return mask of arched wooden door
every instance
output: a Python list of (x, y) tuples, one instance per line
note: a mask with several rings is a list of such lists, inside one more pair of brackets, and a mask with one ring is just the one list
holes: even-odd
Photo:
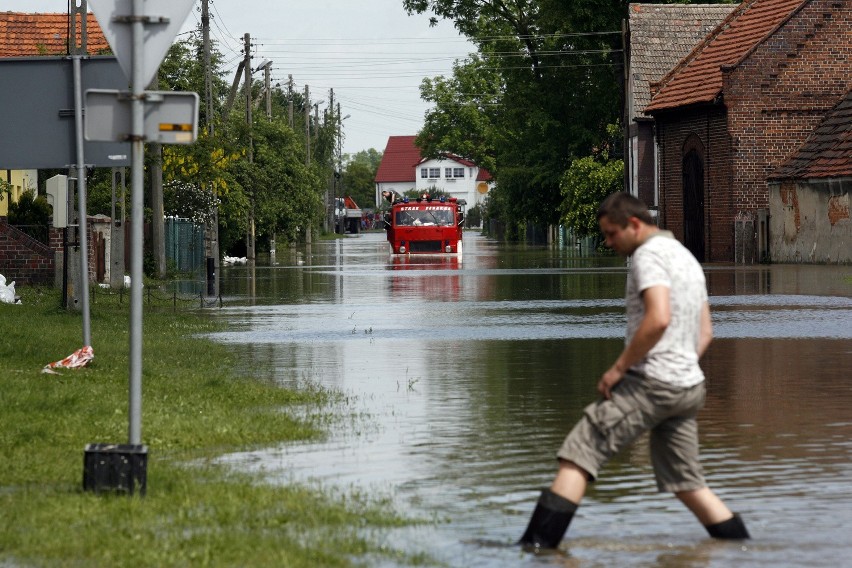
[(705, 246), (704, 227), (705, 223), (704, 200), (704, 167), (703, 160), (698, 151), (691, 149), (684, 155), (682, 167), (683, 177), (683, 209), (684, 231), (684, 244), (693, 254), (699, 262), (703, 262), (705, 258)]

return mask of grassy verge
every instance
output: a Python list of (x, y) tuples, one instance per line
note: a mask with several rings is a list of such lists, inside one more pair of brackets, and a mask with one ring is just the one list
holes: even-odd
[(126, 443), (127, 437), (129, 324), (128, 307), (101, 301), (92, 306), (91, 325), (95, 359), (89, 368), (50, 375), (39, 372), (46, 363), (64, 358), (82, 345), (81, 317), (61, 309), (57, 292), (21, 288), (22, 305), (0, 304), (0, 520), (0, 565), (125, 566), (347, 566), (369, 557), (416, 564), (423, 560), (383, 547), (379, 541), (382, 529), (411, 522), (397, 517), (389, 502), (357, 496), (329, 495), (308, 487), (268, 485), (256, 476), (233, 472), (211, 461), (223, 452), (321, 436), (324, 417), (295, 419), (282, 410), (291, 405), (323, 405), (336, 395), (317, 388), (294, 392), (250, 377), (234, 376), (234, 364), (227, 347), (198, 337), (215, 326), (201, 314), (146, 306), (144, 319), (142, 439), (149, 447), (147, 494), (144, 498), (94, 494), (81, 490), (84, 446), (94, 442)]

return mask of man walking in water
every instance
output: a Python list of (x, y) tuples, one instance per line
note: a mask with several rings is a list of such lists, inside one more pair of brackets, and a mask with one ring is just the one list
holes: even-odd
[(696, 414), (703, 405), (705, 396), (704, 376), (698, 362), (712, 340), (712, 327), (704, 275), (701, 267), (691, 253), (668, 232), (658, 229), (644, 203), (626, 193), (620, 192), (608, 196), (599, 207), (598, 220), (607, 245), (624, 257), (632, 257), (626, 287), (627, 330), (624, 350), (596, 384), (602, 399), (586, 407), (583, 416), (568, 435), (558, 453), (559, 469), (551, 488), (543, 490), (520, 545), (538, 548), (554, 548), (558, 546), (585, 492), (588, 483), (595, 480), (602, 465), (641, 434), (650, 430), (650, 452), (658, 489), (675, 494), (693, 513), (713, 537), (728, 539), (750, 538), (745, 525), (706, 485), (699, 459)]

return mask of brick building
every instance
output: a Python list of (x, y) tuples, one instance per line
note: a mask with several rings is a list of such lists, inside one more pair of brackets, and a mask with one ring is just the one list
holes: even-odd
[(769, 176), (782, 162), (791, 157), (852, 87), (852, 0), (745, 0), (652, 89), (653, 97), (644, 111), (656, 120), (659, 149), (659, 224), (673, 231), (700, 261), (749, 263), (769, 258)]
[(643, 113), (651, 98), (650, 84), (659, 81), (736, 7), (731, 4), (649, 4), (631, 3), (628, 8), (626, 48), (625, 88), (625, 122), (627, 126), (627, 142), (625, 154), (625, 166), (626, 184), (631, 194), (638, 197), (656, 214), (658, 204), (657, 149), (654, 120)]

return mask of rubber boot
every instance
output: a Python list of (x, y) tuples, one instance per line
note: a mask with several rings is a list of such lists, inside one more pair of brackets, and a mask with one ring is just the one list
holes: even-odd
[(556, 548), (562, 539), (577, 508), (576, 504), (556, 494), (549, 489), (542, 490), (542, 492), (526, 530), (518, 543), (523, 546), (539, 548)]
[(735, 514), (731, 519), (715, 524), (705, 526), (711, 537), (722, 539), (749, 539), (750, 536), (739, 514)]

